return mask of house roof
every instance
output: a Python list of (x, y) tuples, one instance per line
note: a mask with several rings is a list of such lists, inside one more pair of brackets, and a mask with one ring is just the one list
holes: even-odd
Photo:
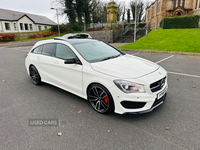
[(26, 16), (36, 24), (51, 25), (55, 25), (57, 24), (48, 18), (47, 17), (38, 15), (32, 14), (21, 12), (9, 10), (0, 8), (0, 20), (11, 21), (17, 21), (23, 17)]

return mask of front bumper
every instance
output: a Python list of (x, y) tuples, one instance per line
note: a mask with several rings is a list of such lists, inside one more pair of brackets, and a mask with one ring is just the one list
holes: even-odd
[[(144, 111), (136, 112), (129, 112), (129, 114), (142, 114), (147, 113), (152, 111), (159, 106), (164, 103), (167, 93), (164, 95), (164, 96), (159, 99), (156, 99), (153, 105), (150, 109)], [(125, 112), (124, 114), (126, 114)]]
[[(134, 79), (129, 79), (128, 81), (136, 83), (145, 83), (142, 85), (144, 85), (146, 92), (144, 93), (128, 93), (128, 94), (123, 92), (115, 85), (110, 88), (109, 89), (112, 95), (114, 101), (115, 109), (115, 113), (121, 114), (130, 113), (135, 114), (139, 114), (146, 113), (151, 111), (162, 104), (164, 101), (165, 100), (168, 87), (167, 80), (167, 74), (165, 70), (161, 68), (159, 70), (155, 71), (155, 72), (137, 79), (134, 82)], [(153, 83), (160, 80), (161, 79), (165, 78), (166, 76), (166, 79), (165, 83), (162, 88), (155, 92), (151, 91), (150, 86)], [(161, 72), (162, 74), (160, 75), (159, 73)]]

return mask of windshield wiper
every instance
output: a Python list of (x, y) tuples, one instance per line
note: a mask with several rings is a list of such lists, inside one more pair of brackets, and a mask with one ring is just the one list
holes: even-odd
[(102, 61), (110, 59), (119, 57), (121, 54), (118, 54), (118, 55), (107, 57), (101, 60)]

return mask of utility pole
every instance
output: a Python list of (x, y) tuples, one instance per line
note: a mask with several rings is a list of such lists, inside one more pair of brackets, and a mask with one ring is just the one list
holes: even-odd
[(136, 0), (135, 11), (135, 20), (134, 33), (134, 44), (136, 41), (136, 32), (137, 18), (137, 0)]
[(86, 32), (86, 21), (85, 12), (84, 15), (84, 32)]

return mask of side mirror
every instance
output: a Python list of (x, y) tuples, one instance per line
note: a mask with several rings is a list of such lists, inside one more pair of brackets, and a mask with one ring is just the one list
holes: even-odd
[(80, 60), (78, 58), (72, 57), (73, 58), (69, 58), (64, 61), (64, 64), (81, 64)]
[(65, 60), (64, 63), (65, 64), (76, 64), (76, 58), (69, 58)]

